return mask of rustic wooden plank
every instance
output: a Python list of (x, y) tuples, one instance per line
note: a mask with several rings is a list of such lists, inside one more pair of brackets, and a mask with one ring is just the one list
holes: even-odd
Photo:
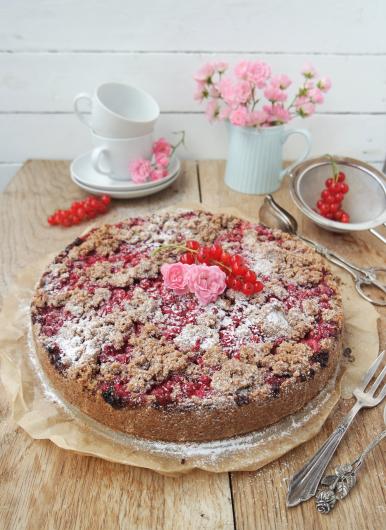
[[(74, 114), (26, 113), (0, 114), (0, 143), (2, 147), (0, 161), (22, 161), (31, 158), (72, 159), (81, 153), (92, 149), (92, 140), (88, 129), (80, 123)], [(361, 114), (318, 114), (307, 120), (297, 118), (290, 124), (295, 127), (306, 127), (311, 133), (313, 140), (312, 156), (331, 152), (343, 155), (370, 161), (380, 161), (384, 159), (384, 147), (386, 143), (385, 115)], [(210, 124), (202, 113), (162, 113), (155, 129), (155, 137), (165, 136), (174, 142), (175, 136), (170, 132), (186, 130), (186, 149), (179, 149), (179, 157), (193, 159), (224, 159), (227, 154), (227, 133), (225, 123)], [(286, 159), (296, 159), (304, 148), (304, 139), (295, 137), (287, 141), (284, 151)]]
[[(202, 107), (193, 97), (194, 85), (192, 76), (204, 63), (220, 59), (226, 61), (232, 66), (241, 60), (253, 60), (257, 58), (270, 64), (274, 73), (286, 73), (294, 81), (288, 92), (291, 100), (301, 79), (300, 71), (305, 62), (313, 63), (320, 74), (327, 75), (333, 80), (333, 86), (319, 110), (324, 113), (341, 112), (355, 113), (386, 112), (386, 100), (384, 96), (384, 88), (386, 81), (386, 55), (365, 56), (360, 54), (356, 56), (308, 54), (294, 55), (283, 53), (273, 55), (261, 54), (228, 53), (215, 56), (211, 53), (146, 53), (132, 52), (114, 53), (95, 53), (32, 53), (0, 54), (0, 69), (3, 78), (10, 81), (0, 84), (0, 112), (72, 112), (72, 101), (74, 96), (81, 91), (93, 92), (98, 84), (112, 80), (125, 83), (133, 83), (148, 91), (155, 97), (163, 111), (184, 112), (198, 112)], [(172, 79), (178, 79), (178, 90), (172, 87)], [(366, 76), (357, 76), (360, 71), (366, 71)], [(371, 98), (367, 93), (371, 85)]]
[(1, 5), (2, 29), (0, 45), (3, 50), (88, 50), (166, 50), (173, 51), (177, 49), (204, 51), (232, 50), (281, 52), (317, 51), (321, 53), (385, 53), (384, 25), (385, 11), (383, 2), (368, 2), (365, 9), (359, 4), (344, 0), (324, 0), (323, 9), (318, 10), (316, 24), (315, 7), (312, 2), (300, 1), (294, 10), (292, 3), (275, 0), (271, 3), (247, 1), (227, 2), (225, 8), (222, 0), (199, 0), (189, 3), (166, 0), (160, 3), (144, 0), (134, 6), (122, 0), (115, 0), (108, 4), (87, 0), (78, 3), (53, 0), (32, 6), (24, 0), (12, 0)]
[[(352, 400), (341, 402), (318, 436), (273, 463), (254, 473), (232, 473), (232, 486), (237, 530), (273, 530), (317, 528), (322, 529), (350, 528), (375, 530), (384, 527), (386, 508), (386, 493), (384, 477), (386, 466), (386, 455), (379, 445), (369, 457), (360, 476), (358, 484), (348, 498), (337, 505), (332, 514), (325, 516), (317, 513), (312, 501), (287, 510), (285, 502), (288, 480), (316, 450), (334, 429), (352, 404)], [(381, 243), (368, 233), (345, 235), (334, 234), (320, 229), (301, 215), (292, 202), (286, 181), (279, 191), (274, 194), (275, 198), (298, 219), (301, 231), (309, 237), (319, 241), (356, 262), (363, 265), (385, 265), (385, 250)], [(258, 217), (258, 211), (264, 196), (250, 196), (235, 192), (226, 187), (223, 180), (224, 162), (199, 162), (200, 186), (203, 206), (212, 207), (236, 207), (249, 216)], [(333, 461), (333, 465), (350, 462), (383, 427), (383, 406), (361, 412), (344, 440)], [(386, 310), (380, 310), (382, 321), (380, 328), (381, 343), (385, 344), (386, 332)]]
[[(75, 455), (60, 449), (50, 442), (33, 440), (11, 422), (5, 402), (0, 399), (0, 529), (47, 529), (51, 530), (120, 528), (145, 530), (159, 528), (171, 529), (182, 528), (229, 529), (234, 527), (228, 474), (209, 474), (198, 471), (179, 478), (167, 478), (148, 470), (109, 463), (99, 459)], [(44, 162), (34, 161), (26, 164), (0, 197), (0, 244), (2, 260), (0, 284), (3, 289), (15, 271), (47, 253), (59, 250), (79, 234), (80, 226), (68, 229), (48, 228), (46, 216), (55, 209), (83, 197), (84, 193), (69, 180), (67, 162)], [(168, 189), (154, 196), (133, 201), (114, 201), (112, 209), (103, 220), (110, 221), (132, 215), (153, 211), (166, 206), (199, 199), (196, 164), (188, 161), (180, 178)]]

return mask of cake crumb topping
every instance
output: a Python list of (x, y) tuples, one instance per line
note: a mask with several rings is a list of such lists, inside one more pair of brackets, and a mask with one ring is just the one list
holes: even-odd
[[(336, 282), (322, 258), (296, 237), (227, 215), (198, 212), (157, 213), (148, 217), (132, 219), (94, 229), (61, 252), (43, 275), (32, 304), (32, 317), (35, 333), (46, 350), (51, 362), (64, 377), (80, 381), (84, 389), (92, 395), (99, 394), (114, 407), (132, 407), (141, 405), (195, 407), (227, 402), (241, 406), (253, 399), (275, 399), (281, 390), (310, 378), (328, 364), (328, 351), (334, 346), (342, 328), (341, 305)], [(154, 250), (166, 243), (179, 243), (193, 238), (203, 244), (220, 244), (228, 252), (240, 254), (264, 285), (264, 291), (249, 297), (229, 289), (213, 303), (202, 307), (191, 294), (178, 296), (164, 287), (160, 274), (161, 263), (178, 261), (178, 252), (172, 249), (154, 255)]]

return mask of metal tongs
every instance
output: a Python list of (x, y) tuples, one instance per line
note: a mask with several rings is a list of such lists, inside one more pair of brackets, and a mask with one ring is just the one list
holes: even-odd
[[(295, 218), (275, 201), (271, 195), (267, 195), (264, 200), (259, 212), (260, 221), (267, 226), (273, 228), (278, 228), (286, 232), (296, 235), (302, 240), (309, 244), (319, 253), (331, 262), (349, 272), (354, 278), (356, 290), (362, 298), (375, 305), (386, 306), (386, 285), (382, 283), (378, 277), (379, 274), (386, 273), (386, 267), (373, 267), (365, 268), (359, 267), (338, 254), (332, 251), (316, 242), (298, 234), (298, 224)], [(380, 291), (385, 296), (382, 298), (374, 298), (367, 294), (362, 288), (366, 286), (372, 286)]]

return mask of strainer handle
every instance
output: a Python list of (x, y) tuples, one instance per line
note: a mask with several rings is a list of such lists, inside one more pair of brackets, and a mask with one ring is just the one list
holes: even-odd
[(386, 238), (376, 230), (374, 229), (369, 229), (370, 233), (376, 237), (380, 240), (385, 244), (386, 244)]
[(282, 170), (280, 174), (280, 179), (282, 179), (287, 173), (291, 172), (294, 167), (301, 162), (306, 159), (309, 154), (311, 149), (312, 137), (309, 131), (305, 129), (288, 129), (285, 133), (282, 141), (283, 145), (291, 135), (295, 134), (302, 135), (306, 140), (306, 146), (303, 152), (299, 158), (294, 162), (287, 167)]

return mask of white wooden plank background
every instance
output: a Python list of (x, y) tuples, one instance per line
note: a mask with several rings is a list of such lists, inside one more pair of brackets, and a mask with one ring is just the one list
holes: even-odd
[[(159, 102), (163, 112), (156, 134), (167, 134), (174, 130), (186, 129), (188, 148), (182, 155), (189, 158), (226, 158), (226, 134), (223, 126), (210, 126), (203, 117), (201, 106), (191, 98), (194, 88), (192, 75), (204, 61), (222, 59), (234, 63), (245, 57), (262, 59), (270, 63), (276, 72), (286, 72), (295, 79), (305, 60), (313, 63), (321, 73), (331, 76), (334, 85), (319, 113), (308, 120), (293, 122), (311, 130), (314, 140), (313, 154), (332, 152), (362, 158), (380, 165), (386, 151), (386, 2), (382, 0), (325, 0), (322, 4), (307, 0), (282, 1), (242, 0), (197, 0), (193, 2), (134, 0), (84, 0), (80, 2), (73, 0), (14, 0), (10, 2), (0, 1), (0, 191), (15, 170), (26, 158), (72, 158), (91, 147), (86, 129), (72, 116), (72, 98), (80, 91), (91, 91), (98, 83), (113, 80), (136, 84), (151, 92)], [(301, 147), (297, 139), (287, 145), (285, 157), (295, 158)]]

